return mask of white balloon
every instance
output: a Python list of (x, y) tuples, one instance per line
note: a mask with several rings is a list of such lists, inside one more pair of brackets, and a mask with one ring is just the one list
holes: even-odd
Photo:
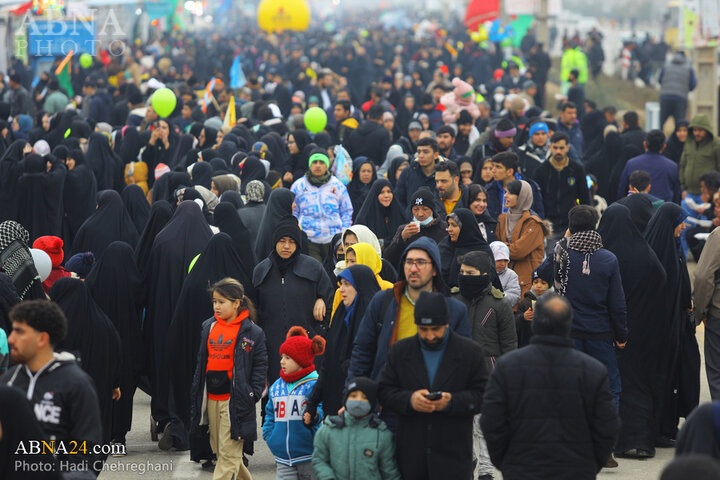
[(32, 255), (34, 264), (42, 283), (49, 277), (52, 269), (52, 263), (50, 258), (48, 254), (42, 250), (33, 248), (31, 248), (30, 251)]

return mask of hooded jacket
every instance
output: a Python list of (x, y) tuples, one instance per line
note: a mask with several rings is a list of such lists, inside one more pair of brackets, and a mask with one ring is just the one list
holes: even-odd
[(687, 190), (689, 194), (697, 195), (701, 193), (699, 179), (702, 174), (711, 171), (720, 171), (720, 139), (716, 138), (708, 116), (703, 114), (697, 114), (689, 124), (689, 128), (701, 128), (707, 131), (707, 135), (700, 143), (696, 142), (692, 134), (688, 135), (680, 160), (679, 171), (680, 185), (682, 190)]
[[(16, 388), (25, 393), (39, 422), (47, 436), (56, 440), (66, 442), (67, 449), (72, 448), (68, 441), (86, 442), (87, 452), (91, 452), (92, 446), (100, 444), (103, 437), (98, 398), (91, 378), (81, 368), (75, 357), (70, 352), (55, 353), (55, 358), (33, 375), (24, 364), (15, 365), (0, 378), (0, 382)], [(90, 453), (85, 454), (79, 451), (72, 455), (59, 455), (56, 459), (75, 465), (77, 472), (71, 471), (72, 465), (66, 468), (67, 474), (63, 478), (74, 479), (96, 478), (92, 470), (94, 461), (99, 460)]]
[[(392, 290), (385, 290), (375, 294), (368, 307), (359, 327), (353, 348), (347, 378), (349, 379), (366, 376), (378, 381), (382, 369), (385, 364), (389, 349), (396, 340), (400, 303), (406, 287), (406, 282), (403, 268), (399, 272), (399, 279)], [(447, 295), (448, 291), (441, 274), (442, 268), (439, 249), (436, 243), (430, 238), (422, 237), (411, 244), (406, 248), (401, 258), (402, 264), (409, 250), (418, 249), (424, 250), (430, 257), (437, 271), (436, 275), (433, 281), (435, 290)], [(450, 317), (449, 324), (451, 329), (463, 336), (471, 337), (467, 308), (459, 301), (452, 298), (447, 298)]]

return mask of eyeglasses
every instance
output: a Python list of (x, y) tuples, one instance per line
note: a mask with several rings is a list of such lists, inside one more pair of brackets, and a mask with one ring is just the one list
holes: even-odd
[(424, 268), (432, 263), (431, 261), (423, 259), (411, 259), (407, 258), (404, 262), (404, 265), (409, 268), (412, 268), (412, 266), (416, 266), (419, 270), (420, 269)]

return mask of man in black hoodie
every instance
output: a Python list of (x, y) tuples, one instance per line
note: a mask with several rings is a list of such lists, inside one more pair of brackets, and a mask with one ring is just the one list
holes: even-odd
[(93, 453), (93, 448), (102, 442), (102, 423), (100, 417), (99, 403), (92, 380), (81, 368), (74, 356), (68, 353), (55, 354), (54, 347), (67, 335), (67, 321), (63, 312), (57, 304), (44, 300), (33, 300), (18, 304), (10, 312), (9, 316), (12, 323), (12, 332), (8, 339), (12, 361), (17, 364), (0, 377), (0, 382), (18, 389), (26, 395), (40, 424), (47, 435), (56, 441), (55, 449), (66, 447), (67, 453), (59, 452), (57, 456), (58, 464), (66, 479), (94, 479), (102, 468), (102, 460)]
[(384, 111), (383, 107), (379, 104), (375, 104), (368, 109), (367, 119), (364, 123), (350, 133), (344, 145), (346, 149), (352, 158), (356, 158), (360, 156), (365, 156), (372, 160), (377, 166), (381, 165), (385, 159), (388, 150), (391, 144), (391, 139), (389, 133), (382, 125), (382, 118)]

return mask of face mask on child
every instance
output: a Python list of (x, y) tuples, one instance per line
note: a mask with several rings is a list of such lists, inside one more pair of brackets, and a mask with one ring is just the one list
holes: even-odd
[(345, 405), (346, 409), (350, 415), (360, 418), (365, 416), (369, 414), (371, 410), (370, 402), (363, 400), (347, 400)]

